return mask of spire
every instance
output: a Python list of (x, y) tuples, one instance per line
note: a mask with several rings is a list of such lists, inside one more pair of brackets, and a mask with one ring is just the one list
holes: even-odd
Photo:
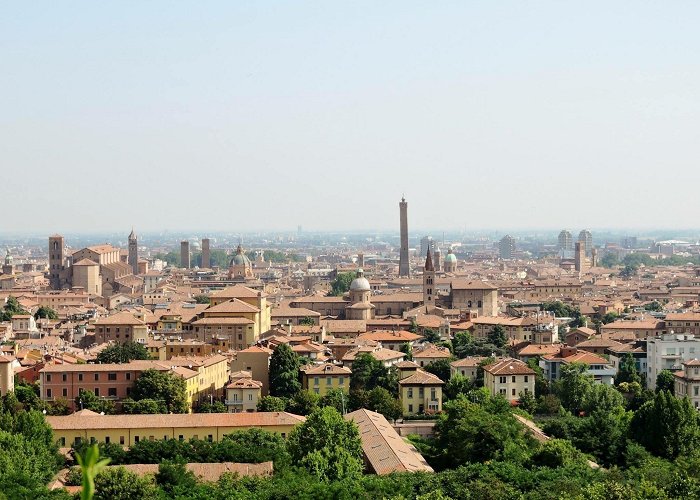
[(427, 253), (427, 255), (425, 265), (425, 271), (429, 271), (434, 272), (434, 267), (431, 253), (430, 248), (428, 248)]
[(129, 240), (135, 240), (136, 238), (136, 237), (133, 226), (131, 232), (128, 237)]

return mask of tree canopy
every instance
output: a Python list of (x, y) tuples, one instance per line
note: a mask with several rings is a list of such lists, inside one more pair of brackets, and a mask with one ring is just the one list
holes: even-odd
[(351, 282), (356, 278), (356, 273), (352, 272), (342, 272), (338, 273), (336, 277), (331, 283), (330, 295), (337, 296), (341, 296), (348, 292), (350, 288)]
[(188, 413), (189, 407), (185, 382), (182, 378), (168, 372), (162, 372), (150, 369), (144, 371), (136, 381), (131, 396), (134, 401), (149, 400), (154, 402), (158, 405), (159, 413)]
[(146, 360), (151, 359), (151, 355), (143, 344), (137, 342), (129, 341), (128, 342), (112, 344), (100, 351), (97, 356), (97, 361), (100, 363), (127, 363), (133, 360)]
[(274, 351), (270, 360), (269, 376), (270, 388), (270, 394), (273, 396), (289, 398), (294, 396), (300, 390), (301, 386), (299, 379), (299, 358), (287, 344), (280, 344)]

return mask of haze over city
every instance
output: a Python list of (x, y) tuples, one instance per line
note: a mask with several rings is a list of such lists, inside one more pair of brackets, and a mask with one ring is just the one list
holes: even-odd
[(3, 76), (0, 82), (0, 146), (3, 168), (3, 199), (7, 206), (21, 207), (22, 217), (4, 217), (3, 231), (117, 231), (136, 223), (141, 230), (294, 231), (299, 223), (309, 230), (385, 230), (395, 228), (394, 205), (403, 192), (411, 202), (412, 227), (443, 230), (583, 227), (640, 228), (695, 228), (699, 198), (659, 188), (660, 180), (697, 186), (699, 62), (691, 56), (700, 49), (695, 23), (700, 7), (693, 3), (587, 2), (579, 5), (556, 2), (457, 2), (305, 3), (279, 4), (208, 2), (205, 7), (162, 2), (109, 4), (32, 2), (4, 4), (0, 18)]

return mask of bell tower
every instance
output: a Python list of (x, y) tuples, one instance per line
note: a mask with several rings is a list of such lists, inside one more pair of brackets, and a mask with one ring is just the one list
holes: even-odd
[(432, 254), (429, 247), (427, 253), (423, 275), (423, 300), (426, 312), (429, 312), (435, 308), (435, 296), (436, 292), (435, 287), (435, 271), (432, 258)]
[(133, 275), (139, 275), (138, 266), (138, 241), (136, 235), (132, 227), (132, 230), (128, 237), (128, 264), (131, 266)]

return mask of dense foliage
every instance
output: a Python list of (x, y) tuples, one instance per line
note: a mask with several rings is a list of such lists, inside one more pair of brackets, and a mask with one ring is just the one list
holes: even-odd
[(150, 354), (144, 345), (138, 342), (128, 341), (128, 342), (112, 344), (100, 351), (97, 356), (97, 362), (102, 363), (127, 363), (133, 360), (146, 360), (151, 359)]
[(291, 397), (297, 393), (301, 387), (299, 380), (299, 367), (300, 363), (298, 355), (286, 344), (282, 344), (275, 349), (270, 360), (269, 376), (270, 392), (271, 396), (284, 397)]

